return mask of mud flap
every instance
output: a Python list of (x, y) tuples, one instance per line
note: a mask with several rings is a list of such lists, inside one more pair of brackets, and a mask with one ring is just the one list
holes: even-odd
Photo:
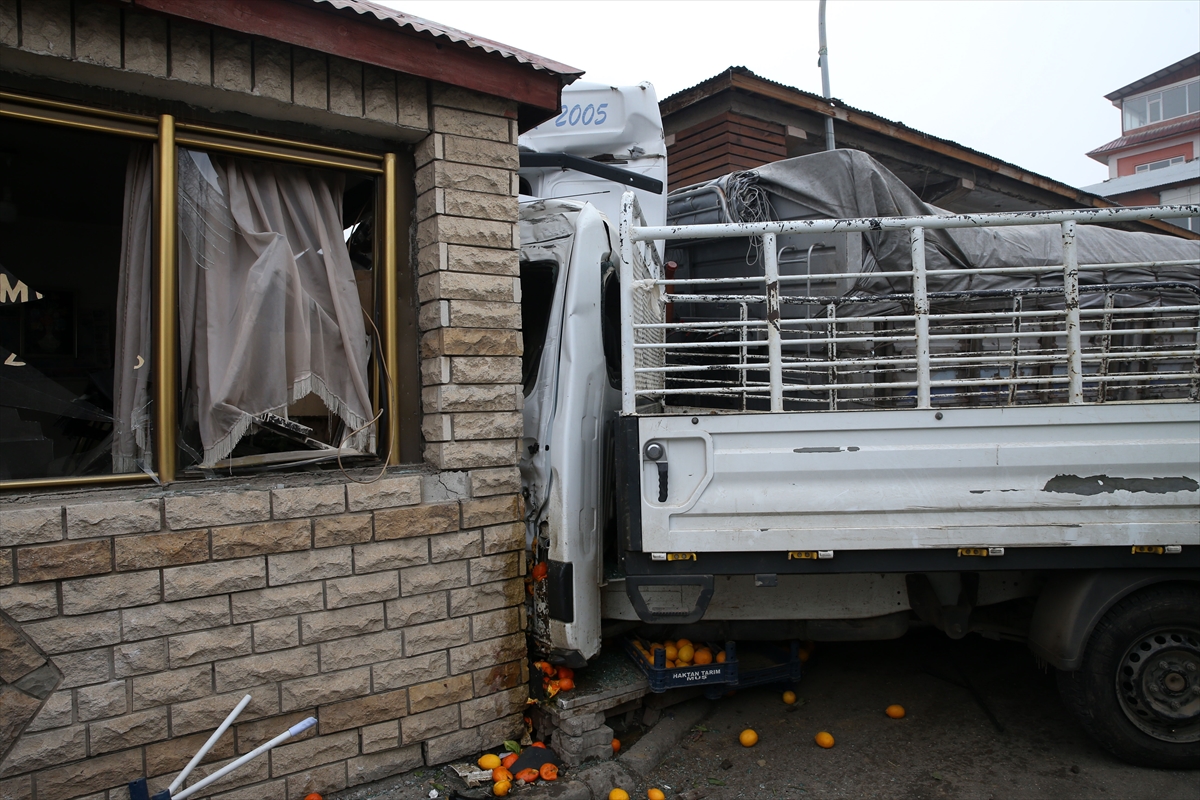
[[(714, 591), (713, 575), (629, 575), (625, 579), (626, 593), (638, 616), (643, 622), (655, 624), (688, 624), (696, 622), (703, 618)], [(662, 587), (686, 587), (688, 586), (699, 587), (699, 593), (690, 610), (683, 608), (676, 610), (657, 610), (651, 609), (642, 591), (643, 588)]]

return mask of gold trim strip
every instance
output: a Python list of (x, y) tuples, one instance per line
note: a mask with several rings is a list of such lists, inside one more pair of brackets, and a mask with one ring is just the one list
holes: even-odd
[(381, 174), (385, 171), (380, 166), (365, 164), (360, 161), (335, 157), (308, 156), (294, 149), (287, 149), (270, 145), (254, 146), (225, 141), (220, 137), (186, 135), (175, 137), (177, 145), (231, 153), (237, 155), (268, 158), (317, 167), (351, 170), (372, 174)]
[(123, 127), (115, 124), (107, 124), (99, 120), (94, 122), (83, 119), (77, 119), (66, 115), (32, 110), (27, 111), (0, 106), (0, 117), (9, 118), (38, 123), (50, 124), (96, 132), (149, 140), (156, 140), (158, 133), (153, 128), (144, 130), (134, 126)]
[(164, 483), (174, 482), (176, 469), (177, 377), (178, 346), (176, 302), (177, 252), (176, 248), (177, 180), (175, 121), (173, 115), (165, 114), (160, 118), (157, 154), (157, 183), (156, 277), (153, 300), (156, 320), (153, 358), (155, 371), (154, 446), (160, 480)]
[(81, 477), (26, 479), (0, 481), (0, 491), (26, 489), (86, 486), (102, 484), (111, 484), (155, 481), (155, 477), (144, 473), (124, 473), (118, 474)]
[(350, 159), (355, 159), (383, 163), (384, 155), (335, 147), (312, 144), (284, 138), (265, 135), (248, 133), (206, 125), (193, 123), (178, 123), (177, 130), (188, 131), (222, 137), (229, 137), (287, 148), (296, 149), (344, 157)]
[(22, 104), (40, 106), (59, 110), (84, 114), (91, 116), (100, 116), (133, 122), (155, 127), (157, 122), (154, 117), (98, 108), (77, 104), (47, 99), (15, 93), (0, 91), (0, 99)]
[(387, 369), (387, 457), (389, 466), (400, 464), (400, 423), (398, 409), (400, 382), (399, 332), (398, 327), (397, 224), (397, 166), (395, 153), (386, 153), (383, 160), (384, 201), (382, 210), (383, 224), (382, 293), (383, 329), (385, 362)]

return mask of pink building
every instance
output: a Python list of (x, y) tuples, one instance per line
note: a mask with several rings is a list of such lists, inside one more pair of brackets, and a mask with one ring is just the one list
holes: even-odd
[[(1088, 156), (1109, 166), (1108, 180), (1082, 189), (1128, 206), (1182, 203), (1200, 203), (1200, 96), (1200, 52), (1131, 83), (1107, 95), (1106, 99), (1122, 110), (1122, 136), (1089, 152)], [(1195, 232), (1200, 232), (1200, 217), (1175, 221)]]

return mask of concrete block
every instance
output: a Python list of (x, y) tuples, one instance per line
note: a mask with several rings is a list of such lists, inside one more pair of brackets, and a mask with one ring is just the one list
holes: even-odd
[(66, 506), (67, 537), (72, 539), (118, 535), (122, 534), (155, 532), (161, 529), (161, 509), (159, 500), (144, 500), (140, 501), (118, 501)]

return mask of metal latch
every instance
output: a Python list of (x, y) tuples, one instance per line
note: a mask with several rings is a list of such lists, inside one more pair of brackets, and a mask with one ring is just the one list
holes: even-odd
[(830, 550), (820, 550), (816, 551), (789, 551), (788, 556), (788, 560), (799, 559), (807, 559), (811, 560), (822, 559), (832, 559), (834, 556), (834, 551)]
[(1001, 556), (1005, 554), (1005, 547), (966, 547), (958, 549), (957, 553), (959, 557), (978, 557)]
[(1182, 551), (1182, 545), (1155, 546), (1145, 545), (1134, 545), (1132, 548), (1132, 554), (1155, 554), (1159, 555), (1166, 554), (1180, 554)]
[(658, 502), (665, 503), (668, 495), (668, 465), (665, 459), (665, 449), (660, 442), (649, 442), (644, 449), (645, 457), (649, 460), (655, 462), (658, 470), (659, 484)]
[(698, 556), (694, 553), (675, 553), (653, 552), (649, 554), (652, 561), (678, 561), (691, 560), (696, 561)]

